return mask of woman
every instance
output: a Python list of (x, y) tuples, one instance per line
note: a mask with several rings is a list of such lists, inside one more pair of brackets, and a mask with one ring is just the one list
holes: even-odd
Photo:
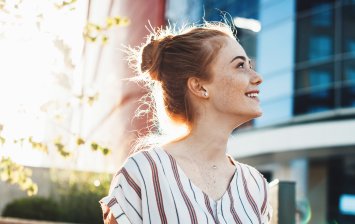
[(261, 174), (253, 167), (234, 161), (226, 152), (228, 138), (234, 129), (244, 123), (262, 115), (258, 97), (259, 91), (258, 86), (263, 80), (253, 69), (249, 59), (241, 45), (236, 41), (230, 28), (224, 24), (212, 24), (206, 23), (200, 26), (188, 28), (174, 35), (168, 30), (161, 30), (147, 39), (147, 43), (140, 48), (140, 74), (150, 76), (149, 86), (154, 83), (161, 87), (165, 111), (173, 122), (187, 127), (187, 134), (164, 145), (158, 145), (138, 152), (128, 158), (123, 166), (113, 179), (110, 194), (101, 200), (104, 213), (105, 223), (170, 223), (194, 223), (269, 223), (272, 211), (269, 203), (268, 184)]

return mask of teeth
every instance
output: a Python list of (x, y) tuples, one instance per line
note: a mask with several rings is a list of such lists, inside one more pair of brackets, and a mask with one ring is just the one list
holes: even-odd
[(257, 93), (248, 93), (247, 96), (253, 98), (258, 97), (259, 94)]

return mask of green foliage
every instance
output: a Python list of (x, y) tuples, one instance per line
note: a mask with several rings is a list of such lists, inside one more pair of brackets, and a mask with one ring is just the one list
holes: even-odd
[[(7, 205), (2, 215), (9, 217), (14, 217), (30, 219), (45, 220), (58, 221), (65, 222), (95, 224), (102, 223), (102, 213), (99, 200), (107, 194), (112, 176), (107, 174), (98, 174), (73, 172), (69, 176), (65, 175), (58, 178), (61, 178), (55, 181), (54, 187), (55, 191), (50, 198), (32, 197), (19, 199), (12, 202)], [(62, 181), (63, 177), (66, 181)]]
[(69, 177), (65, 177), (65, 182), (59, 180), (57, 188), (59, 195), (58, 200), (60, 205), (62, 209), (62, 217), (60, 221), (66, 222), (83, 223), (94, 223), (92, 224), (102, 223), (102, 213), (99, 201), (102, 198), (108, 193), (109, 189), (110, 181), (112, 177), (111, 175), (87, 173), (72, 172)]
[(55, 221), (59, 219), (61, 215), (58, 203), (51, 199), (40, 197), (31, 197), (29, 198), (24, 198), (18, 199), (6, 205), (3, 212), (2, 216), (9, 217), (14, 217), (30, 219), (41, 220), (50, 220)]
[(62, 217), (60, 221), (66, 222), (83, 223), (91, 223), (96, 224), (102, 222), (102, 213), (100, 205), (98, 201), (104, 196), (98, 192), (90, 191), (82, 191), (75, 189), (70, 189), (68, 194), (62, 196), (60, 200), (60, 204), (62, 209)]

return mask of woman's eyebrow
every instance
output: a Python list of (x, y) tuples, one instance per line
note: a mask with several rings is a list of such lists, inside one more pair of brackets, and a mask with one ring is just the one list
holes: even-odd
[(230, 62), (231, 64), (234, 60), (239, 59), (243, 59), (241, 60), (246, 61), (246, 57), (244, 56), (237, 56), (233, 58)]

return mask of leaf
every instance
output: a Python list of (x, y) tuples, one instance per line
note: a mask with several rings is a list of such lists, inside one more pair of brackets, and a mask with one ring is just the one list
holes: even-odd
[(107, 36), (103, 36), (102, 39), (102, 43), (105, 44), (108, 42), (108, 37)]
[(54, 145), (57, 149), (58, 153), (59, 152), (61, 156), (66, 157), (72, 156), (71, 155), (70, 151), (66, 149), (64, 144), (62, 143), (60, 138), (57, 138), (54, 143)]
[(113, 18), (109, 17), (106, 19), (106, 27), (109, 28), (111, 27), (115, 24), (115, 20)]
[(123, 22), (119, 25), (126, 26), (130, 24), (130, 20), (127, 18), (125, 18), (121, 21)]
[(98, 25), (94, 25), (96, 31), (101, 31), (102, 29), (102, 27)]
[(92, 142), (91, 145), (92, 150), (95, 151), (98, 149), (98, 144), (94, 142)]
[(107, 148), (103, 148), (102, 151), (102, 152), (104, 155), (108, 155), (111, 151), (111, 150)]
[(27, 191), (27, 195), (30, 196), (36, 195), (38, 192), (38, 185), (33, 183), (25, 190)]
[(3, 145), (5, 144), (6, 140), (3, 136), (0, 136), (0, 144)]
[(114, 17), (113, 17), (115, 24), (115, 25), (119, 25), (121, 20), (122, 19), (118, 16)]
[(79, 137), (78, 136), (76, 143), (78, 146), (83, 145), (81, 144), (85, 144), (85, 140)]

